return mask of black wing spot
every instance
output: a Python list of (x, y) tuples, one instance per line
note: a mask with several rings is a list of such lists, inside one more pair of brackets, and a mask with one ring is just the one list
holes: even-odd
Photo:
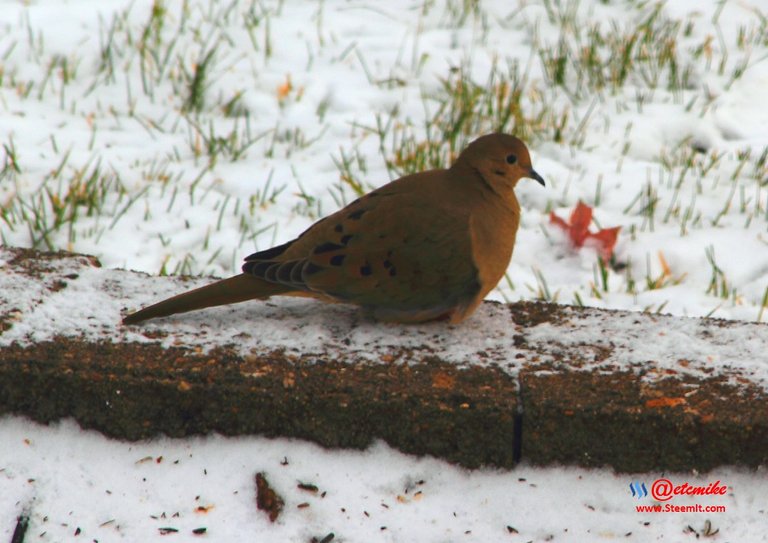
[(343, 246), (331, 242), (327, 242), (320, 245), (316, 246), (314, 250), (313, 249), (313, 254), (320, 254), (334, 251), (345, 248)]
[(392, 277), (396, 276), (397, 272), (395, 267), (391, 267), (389, 270), (389, 275)]
[(345, 255), (334, 255), (330, 260), (330, 264), (334, 266), (341, 266), (343, 263), (345, 259)]
[(365, 209), (361, 209), (359, 210), (349, 214), (347, 217), (350, 219), (354, 220), (358, 220), (369, 210)]
[(500, 176), (503, 176), (504, 174), (505, 173), (501, 170), (495, 170), (494, 173)]
[(384, 260), (383, 265), (385, 269), (390, 269), (388, 268), (392, 267), (392, 263), (388, 260)]
[(346, 234), (348, 235), (343, 236), (340, 241), (345, 247), (353, 237), (351, 234)]
[(360, 271), (361, 275), (366, 276), (368, 276), (372, 274), (372, 267), (367, 262), (364, 266), (360, 267)]
[(342, 231), (343, 233), (343, 225), (341, 224), (336, 224), (334, 228), (335, 232), (341, 233)]

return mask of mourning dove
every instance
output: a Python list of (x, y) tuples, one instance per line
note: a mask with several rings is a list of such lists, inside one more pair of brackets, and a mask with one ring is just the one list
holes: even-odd
[(131, 324), (148, 319), (209, 307), (280, 295), (314, 297), (322, 300), (355, 304), (371, 312), (374, 318), (385, 321), (412, 323), (448, 317), (452, 324), (467, 319), (504, 274), (511, 259), (520, 218), (520, 207), (513, 190), (522, 177), (532, 178), (544, 186), (544, 179), (532, 168), (528, 150), (522, 141), (510, 135), (491, 133), (472, 142), (449, 169), (437, 169), (403, 177), (365, 195), (333, 214), (318, 221), (293, 241), (247, 256), (240, 274), (162, 301), (125, 317), (122, 323)]

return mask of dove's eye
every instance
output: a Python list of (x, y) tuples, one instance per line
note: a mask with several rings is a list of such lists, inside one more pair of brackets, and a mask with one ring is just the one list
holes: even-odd
[(517, 162), (517, 158), (516, 155), (512, 154), (511, 154), (506, 157), (506, 162), (509, 164), (514, 164)]

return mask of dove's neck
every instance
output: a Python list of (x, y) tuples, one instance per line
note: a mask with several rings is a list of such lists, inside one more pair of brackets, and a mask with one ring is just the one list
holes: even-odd
[(477, 193), (477, 197), (487, 201), (490, 204), (507, 208), (519, 216), (519, 204), (514, 193), (514, 185), (496, 181), (479, 167), (475, 167), (470, 164), (455, 164), (450, 171), (452, 179), (460, 180), (465, 189)]

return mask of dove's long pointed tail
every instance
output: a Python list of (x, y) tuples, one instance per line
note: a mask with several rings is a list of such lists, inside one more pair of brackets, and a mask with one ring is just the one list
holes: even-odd
[(216, 306), (241, 302), (253, 299), (265, 299), (277, 294), (287, 294), (290, 289), (282, 285), (268, 282), (247, 274), (240, 274), (170, 298), (149, 306), (127, 316), (122, 320), (123, 324), (133, 324), (149, 319)]

